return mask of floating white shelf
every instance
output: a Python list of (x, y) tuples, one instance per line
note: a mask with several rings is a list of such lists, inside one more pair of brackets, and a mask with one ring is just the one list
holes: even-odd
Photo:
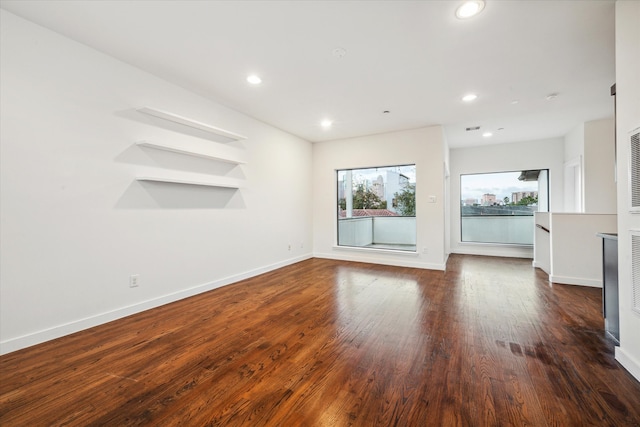
[(148, 107), (144, 107), (137, 109), (137, 111), (147, 115), (153, 116), (162, 119), (207, 132), (235, 140), (247, 139), (247, 137), (236, 133), (203, 123), (168, 112)]
[(211, 159), (233, 164), (245, 164), (246, 162), (244, 154), (241, 150), (220, 144), (209, 142), (195, 141), (183, 142), (185, 141), (175, 142), (142, 141), (135, 143), (139, 146), (146, 147), (188, 155)]
[(243, 188), (238, 180), (231, 178), (188, 173), (166, 172), (153, 173), (153, 174), (138, 176), (135, 180), (142, 181), (151, 181), (155, 182), (179, 184), (205, 186), (234, 189), (238, 189)]

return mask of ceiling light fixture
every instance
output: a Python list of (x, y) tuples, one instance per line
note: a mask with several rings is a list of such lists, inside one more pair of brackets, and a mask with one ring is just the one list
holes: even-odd
[(331, 127), (333, 122), (330, 120), (326, 119), (321, 122), (321, 126), (326, 129)]
[(481, 135), (486, 138), (493, 136), (493, 133), (491, 132), (486, 132)]
[(257, 85), (261, 83), (262, 81), (262, 80), (259, 76), (255, 75), (249, 75), (246, 80), (251, 84), (253, 85)]
[(473, 1), (466, 1), (456, 9), (456, 17), (459, 19), (467, 19), (472, 17), (480, 13), (484, 8), (485, 2), (481, 0), (475, 0)]
[(478, 96), (475, 94), (468, 94), (464, 96), (463, 95), (462, 100), (465, 102), (470, 102), (476, 100)]
[(546, 100), (549, 101), (553, 100), (558, 97), (558, 93), (552, 93), (546, 96)]

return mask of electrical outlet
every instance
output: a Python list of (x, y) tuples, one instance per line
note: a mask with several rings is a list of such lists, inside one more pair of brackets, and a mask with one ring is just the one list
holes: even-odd
[(131, 288), (140, 286), (139, 285), (140, 279), (140, 275), (138, 274), (133, 274), (135, 275), (130, 275), (129, 285)]
[(423, 248), (423, 253), (426, 254), (428, 254), (428, 248), (426, 247)]
[(291, 244), (289, 244), (288, 247), (288, 251), (291, 251)]
[(301, 241), (300, 244), (300, 248), (303, 249), (304, 247), (304, 242)]

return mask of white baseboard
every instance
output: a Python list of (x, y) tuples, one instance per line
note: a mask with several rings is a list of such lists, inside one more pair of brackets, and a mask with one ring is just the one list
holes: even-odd
[(312, 254), (306, 254), (269, 265), (186, 289), (138, 303), (70, 322), (32, 333), (0, 342), (0, 354), (5, 354), (58, 338), (115, 320), (199, 294), (271, 271), (289, 265), (312, 258)]
[(615, 347), (615, 359), (633, 376), (640, 382), (640, 362), (626, 352), (623, 347)]
[(564, 284), (585, 286), (602, 288), (602, 279), (592, 279), (571, 277), (567, 276), (549, 275), (549, 281), (553, 283)]
[(442, 263), (429, 263), (419, 262), (409, 259), (381, 257), (379, 256), (368, 256), (357, 253), (351, 253), (338, 252), (334, 253), (314, 253), (314, 257), (319, 258), (368, 263), (405, 267), (445, 271), (446, 267), (446, 262)]

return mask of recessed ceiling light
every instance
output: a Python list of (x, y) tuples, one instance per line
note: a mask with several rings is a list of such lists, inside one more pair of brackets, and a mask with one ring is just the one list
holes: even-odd
[(261, 83), (262, 81), (260, 77), (256, 75), (251, 75), (247, 77), (247, 82), (251, 83), (249, 84), (257, 85)]
[(519, 100), (512, 100), (511, 103), (513, 105), (515, 105), (519, 103)]
[(321, 122), (321, 126), (326, 129), (331, 127), (333, 122), (330, 120), (326, 119)]
[(486, 132), (481, 135), (486, 138), (493, 136), (492, 135), (494, 134), (491, 132)]
[(464, 96), (463, 96), (462, 100), (466, 102), (470, 102), (478, 98), (476, 94), (468, 94)]
[(476, 0), (472, 1), (466, 1), (456, 9), (456, 17), (459, 19), (467, 19), (472, 17), (480, 13), (483, 9), (485, 5), (484, 1), (480, 0)]
[(553, 100), (558, 97), (558, 93), (552, 93), (546, 96), (546, 100), (549, 101)]
[(385, 110), (384, 109), (383, 114), (388, 114), (391, 112), (389, 110)]

